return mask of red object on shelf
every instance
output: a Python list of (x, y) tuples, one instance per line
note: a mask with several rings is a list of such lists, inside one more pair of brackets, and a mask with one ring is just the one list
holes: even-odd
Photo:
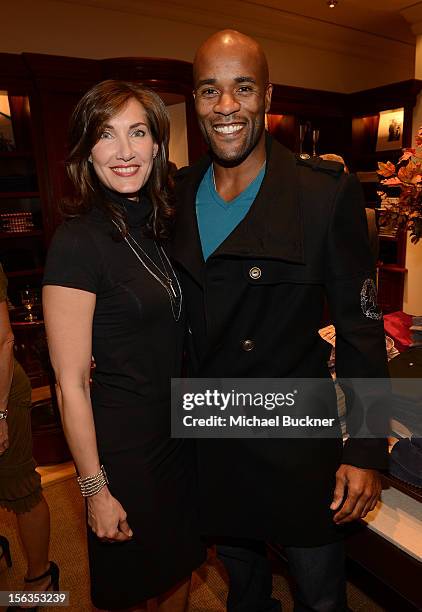
[(412, 315), (407, 314), (402, 311), (399, 311), (384, 315), (384, 325), (385, 333), (392, 338), (398, 351), (402, 352), (406, 350), (412, 343), (411, 333), (410, 333), (409, 329), (412, 325)]

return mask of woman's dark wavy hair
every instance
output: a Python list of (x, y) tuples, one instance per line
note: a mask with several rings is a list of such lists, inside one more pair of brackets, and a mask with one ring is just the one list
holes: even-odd
[(70, 152), (66, 162), (66, 170), (76, 192), (71, 200), (66, 200), (62, 206), (62, 211), (66, 217), (76, 217), (90, 210), (95, 206), (102, 208), (105, 212), (118, 226), (123, 236), (127, 234), (128, 230), (124, 212), (119, 205), (103, 197), (99, 180), (88, 159), (94, 146), (98, 141), (107, 122), (121, 110), (130, 99), (135, 99), (143, 106), (152, 138), (158, 149), (149, 178), (144, 188), (152, 203), (153, 209), (150, 221), (147, 226), (147, 234), (161, 240), (168, 236), (174, 214), (174, 208), (172, 198), (172, 183), (168, 171), (169, 117), (164, 103), (156, 93), (140, 84), (115, 80), (106, 80), (96, 85), (88, 91), (78, 103), (71, 117), (69, 132), (69, 146)]

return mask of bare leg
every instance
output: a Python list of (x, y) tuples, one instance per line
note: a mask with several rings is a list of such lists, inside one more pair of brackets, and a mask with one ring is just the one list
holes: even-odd
[[(50, 533), (50, 517), (48, 505), (43, 497), (39, 503), (28, 512), (17, 515), (18, 530), (26, 556), (28, 565), (26, 578), (34, 578), (41, 575), (49, 569), (49, 562), (48, 558)], [(43, 590), (47, 588), (50, 582), (50, 576), (45, 579), (26, 586), (32, 590)]]
[(189, 579), (179, 584), (166, 594), (157, 599), (158, 606), (157, 608), (157, 612), (184, 612), (187, 610), (190, 587), (191, 580)]

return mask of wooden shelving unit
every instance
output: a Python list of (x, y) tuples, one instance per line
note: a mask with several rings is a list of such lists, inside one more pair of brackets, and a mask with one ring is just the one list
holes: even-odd
[(30, 151), (0, 151), (0, 159), (31, 158), (33, 157), (33, 153)]
[(40, 237), (44, 236), (42, 230), (30, 230), (32, 231), (18, 232), (0, 232), (0, 239), (4, 239), (17, 240), (24, 238)]
[[(401, 153), (401, 149), (380, 152), (376, 152), (377, 134), (380, 112), (389, 109), (404, 108), (403, 147), (411, 146), (412, 115), (417, 96), (422, 88), (422, 81), (411, 80), (351, 94), (345, 94), (275, 85), (271, 109), (267, 119), (268, 129), (280, 142), (298, 154), (300, 125), (304, 124), (320, 130), (316, 154), (333, 153), (343, 156), (350, 171), (358, 173), (362, 184), (367, 207), (376, 209), (379, 205), (377, 192), (379, 185), (376, 173), (378, 161), (397, 161)], [(406, 232), (398, 232), (395, 237), (380, 236), (380, 257), (378, 269), (379, 301), (384, 313), (402, 310), (403, 304), (404, 283), (407, 271), (405, 267), (406, 249)], [(303, 152), (312, 154), (311, 134), (309, 127), (303, 145)]]
[(24, 277), (39, 276), (43, 275), (44, 271), (44, 267), (38, 267), (40, 268), (26, 269), (9, 272), (8, 275), (9, 279), (14, 278)]
[(11, 192), (1, 192), (0, 190), (0, 199), (15, 199), (34, 198), (38, 198), (40, 197), (40, 193), (35, 191), (23, 192), (17, 192), (19, 191)]
[[(33, 80), (22, 56), (11, 54), (0, 54), (0, 90), (7, 93), (10, 111), (14, 142), (14, 150), (0, 151), (0, 215), (4, 215), (0, 220), (0, 259), (9, 281), (8, 293), (13, 306), (20, 306), (20, 291), (27, 286), (40, 288), (46, 249), (44, 221), (46, 217), (46, 196), (48, 189), (43, 172), (44, 165), (43, 140), (42, 135), (38, 131), (38, 97)], [(28, 220), (26, 232), (25, 217), (21, 216), (19, 231), (14, 231), (11, 220), (5, 215), (17, 215), (25, 212)]]
[(390, 474), (383, 474), (382, 479), (385, 486), (391, 486), (401, 491), (407, 495), (418, 501), (422, 503), (422, 488), (417, 487), (407, 483), (394, 476)]

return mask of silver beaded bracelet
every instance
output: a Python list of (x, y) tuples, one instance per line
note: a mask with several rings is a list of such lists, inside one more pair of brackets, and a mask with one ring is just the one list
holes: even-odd
[(96, 475), (83, 478), (78, 476), (77, 480), (81, 493), (83, 497), (90, 497), (98, 493), (104, 486), (108, 485), (108, 479), (103, 465), (101, 465), (100, 470)]

